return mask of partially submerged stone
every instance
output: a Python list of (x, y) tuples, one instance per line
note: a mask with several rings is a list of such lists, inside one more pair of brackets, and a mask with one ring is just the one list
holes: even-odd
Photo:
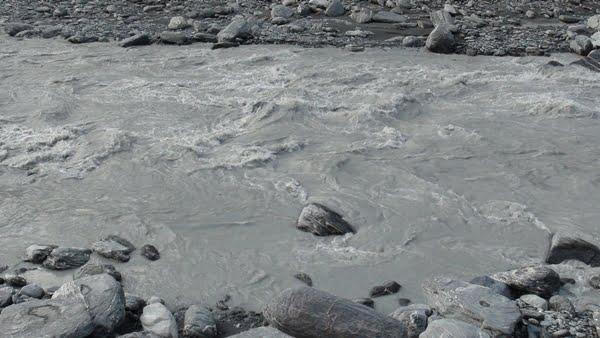
[(120, 272), (118, 272), (114, 266), (110, 264), (106, 264), (95, 262), (89, 262), (82, 266), (79, 270), (73, 274), (73, 279), (77, 279), (88, 276), (103, 274), (108, 274), (114, 278), (118, 281), (122, 281), (122, 276)]
[(134, 35), (124, 39), (119, 42), (118, 45), (125, 48), (135, 46), (150, 45), (152, 42), (152, 40), (148, 34), (144, 33), (141, 33)]
[(401, 285), (394, 281), (385, 281), (385, 282), (379, 285), (375, 286), (371, 289), (369, 294), (371, 298), (379, 297), (387, 295), (395, 294), (396, 293), (401, 289)]
[(298, 219), (296, 227), (301, 230), (318, 236), (341, 235), (348, 233), (354, 233), (354, 230), (350, 224), (343, 219), (341, 215), (325, 206), (317, 203), (312, 203), (304, 207)]
[(83, 265), (89, 261), (92, 250), (84, 248), (64, 247), (59, 247), (52, 250), (50, 254), (43, 263), (44, 267), (55, 270), (62, 270), (74, 268), (79, 267)]
[(379, 11), (373, 15), (372, 20), (373, 22), (388, 23), (403, 23), (408, 21), (408, 18), (405, 16), (386, 11)]
[(212, 312), (208, 307), (201, 305), (191, 305), (185, 313), (184, 326), (183, 332), (186, 337), (197, 338), (209, 338), (217, 336), (217, 326)]
[(454, 319), (448, 319), (444, 318), (431, 322), (425, 332), (424, 332), (418, 337), (423, 338), (474, 338), (491, 338), (491, 336), (480, 328), (472, 324)]
[(24, 277), (17, 275), (12, 274), (8, 274), (3, 277), (6, 284), (10, 286), (16, 287), (18, 288), (27, 285), (27, 281)]
[(8, 306), (12, 304), (12, 297), (15, 293), (15, 291), (12, 287), (8, 287), (6, 286), (4, 287), (0, 287), (0, 309), (1, 309)]
[(121, 237), (115, 235), (111, 235), (92, 244), (93, 251), (104, 257), (122, 262), (126, 262), (130, 260), (130, 253), (136, 250), (132, 243), (125, 239)]
[(8, 23), (4, 24), (5, 32), (10, 36), (14, 36), (19, 33), (23, 31), (34, 29), (34, 26), (25, 23), (11, 22), (13, 23)]
[(286, 290), (272, 300), (262, 312), (272, 326), (291, 336), (310, 337), (338, 337), (357, 338), (361, 337), (400, 338), (408, 337), (405, 326), (400, 322), (376, 312), (370, 308), (310, 287), (301, 287)]
[(58, 247), (54, 245), (30, 245), (26, 250), (26, 254), (24, 260), (36, 264), (41, 264), (47, 257), (53, 249)]
[(120, 284), (112, 277), (106, 274), (88, 276), (63, 285), (53, 294), (52, 299), (55, 300), (75, 298), (83, 299), (90, 316), (94, 325), (94, 335), (107, 335), (113, 332), (123, 320), (125, 315), (125, 299), (123, 290)]
[(358, 299), (354, 299), (353, 301), (359, 304), (367, 306), (371, 308), (374, 308), (374, 304), (375, 304), (374, 300), (370, 298), (356, 298)]
[(506, 297), (513, 300), (516, 298), (513, 293), (510, 287), (506, 284), (496, 280), (488, 276), (482, 276), (474, 278), (469, 283), (483, 286), (488, 287), (497, 293)]
[(153, 261), (160, 259), (160, 254), (158, 250), (155, 246), (147, 244), (141, 248), (141, 255), (150, 260)]
[(552, 239), (551, 246), (546, 258), (546, 262), (550, 264), (558, 264), (566, 260), (578, 260), (594, 267), (600, 266), (600, 249), (595, 245), (581, 238), (568, 236), (560, 234), (555, 234)]
[(464, 282), (458, 281), (444, 277), (437, 277), (423, 283), (422, 287), (428, 304), (445, 317), (459, 319), (479, 326), (483, 329), (491, 331), (495, 335), (512, 335), (516, 325), (521, 317), (521, 313), (515, 302), (505, 297), (498, 294), (489, 288)]
[(537, 266), (526, 267), (505, 272), (497, 273), (491, 276), (493, 278), (508, 285), (513, 289), (522, 294), (532, 293), (545, 298), (548, 298), (557, 293), (561, 286), (560, 277), (554, 270), (546, 266), (539, 265)]
[(307, 286), (312, 287), (313, 285), (313, 283), (311, 277), (307, 274), (303, 272), (293, 275), (295, 276), (293, 277), (301, 281), (307, 285)]
[(400, 307), (390, 314), (390, 318), (391, 317), (403, 323), (407, 327), (408, 333), (409, 338), (418, 338), (420, 334), (424, 332), (428, 325), (428, 318), (432, 313), (432, 309), (428, 305), (422, 304), (411, 304), (413, 305), (404, 306)]

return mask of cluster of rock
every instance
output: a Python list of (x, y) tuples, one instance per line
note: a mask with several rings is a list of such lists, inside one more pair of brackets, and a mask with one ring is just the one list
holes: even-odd
[(243, 43), (284, 43), (311, 46), (344, 46), (353, 51), (363, 51), (365, 46), (392, 46), (421, 47), (426, 44), (429, 50), (441, 53), (458, 53), (492, 55), (545, 55), (555, 52), (573, 51), (584, 56), (600, 44), (599, 23), (600, 4), (593, 0), (555, 1), (534, 1), (402, 0), (372, 0), (368, 2), (356, 0), (286, 0), (271, 2), (256, 0), (241, 1), (214, 5), (207, 2), (179, 0), (126, 1), (83, 0), (46, 2), (42, 1), (5, 0), (0, 11), (0, 22), (5, 21), (5, 30), (10, 36), (51, 38), (61, 36), (74, 43), (102, 41), (118, 41), (125, 47), (150, 44), (156, 42), (181, 45), (196, 42), (213, 43), (213, 49), (233, 47)]

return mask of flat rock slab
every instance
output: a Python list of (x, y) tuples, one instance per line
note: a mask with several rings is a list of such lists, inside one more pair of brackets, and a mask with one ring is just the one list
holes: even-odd
[(304, 207), (298, 219), (296, 227), (300, 230), (311, 233), (318, 236), (341, 235), (348, 233), (354, 233), (353, 227), (343, 219), (341, 215), (325, 206), (317, 203), (311, 203)]
[(372, 20), (373, 22), (388, 23), (403, 23), (408, 21), (408, 18), (405, 16), (386, 11), (379, 11), (373, 15)]
[(552, 239), (551, 246), (545, 261), (550, 264), (558, 264), (566, 260), (578, 260), (594, 267), (600, 266), (600, 249), (595, 245), (583, 239), (560, 234), (555, 234)]
[(423, 338), (492, 338), (489, 334), (475, 325), (454, 319), (440, 319), (432, 322), (424, 332), (418, 337)]
[(559, 291), (561, 285), (560, 281), (560, 277), (557, 272), (546, 266), (540, 265), (538, 266), (526, 267), (505, 272), (496, 273), (490, 277), (508, 285), (515, 290), (522, 294), (535, 294), (544, 298), (548, 298), (555, 294)]
[(49, 269), (59, 270), (63, 270), (70, 269), (82, 266), (89, 261), (92, 250), (84, 248), (64, 247), (59, 247), (54, 249), (53, 249), (46, 259), (43, 263), (43, 266)]
[(494, 335), (513, 335), (516, 324), (521, 319), (521, 313), (515, 302), (505, 297), (498, 294), (489, 288), (455, 280), (444, 277), (437, 277), (423, 283), (423, 289), (428, 305), (436, 309), (445, 317), (459, 319), (479, 326), (483, 329), (491, 331)]
[(346, 299), (340, 298), (323, 291), (308, 287), (301, 287), (285, 290), (268, 304), (262, 313), (272, 326), (287, 334), (296, 337), (315, 337), (332, 338), (336, 337), (357, 338), (361, 337), (400, 338), (408, 337), (406, 327), (400, 322), (376, 312), (370, 308)]
[(51, 337), (78, 338), (90, 335), (94, 330), (92, 319), (87, 310), (87, 307), (83, 299), (74, 297), (75, 298), (68, 299), (33, 300), (11, 306), (4, 309), (0, 315), (0, 327), (2, 331), (1, 336), (14, 338)]
[(242, 332), (233, 336), (230, 336), (230, 338), (285, 338), (292, 337), (272, 327), (268, 326), (267, 327), (263, 327), (252, 329), (248, 331)]

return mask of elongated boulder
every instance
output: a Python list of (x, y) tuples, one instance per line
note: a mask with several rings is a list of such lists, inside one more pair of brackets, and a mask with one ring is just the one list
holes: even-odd
[(1, 331), (0, 336), (4, 337), (19, 338), (44, 337), (54, 337), (73, 338), (88, 337), (94, 330), (94, 325), (83, 298), (75, 297), (73, 298), (43, 300), (33, 300), (10, 306), (2, 310), (0, 314), (0, 327)]
[(268, 304), (262, 313), (272, 326), (285, 333), (294, 337), (316, 337), (329, 338), (340, 337), (351, 338), (356, 337), (403, 338), (408, 337), (406, 328), (402, 323), (394, 319), (375, 312), (373, 309), (310, 287), (301, 287), (285, 290)]
[(439, 53), (448, 54), (454, 52), (456, 45), (456, 41), (453, 35), (450, 31), (448, 25), (440, 25), (431, 32), (426, 41), (426, 47), (431, 51), (435, 53)]
[(388, 23), (403, 23), (408, 21), (408, 18), (405, 16), (386, 11), (379, 11), (373, 15), (372, 20), (373, 22)]
[(495, 335), (513, 335), (516, 324), (521, 319), (521, 313), (515, 302), (505, 297), (498, 294), (489, 288), (455, 280), (444, 277), (439, 277), (425, 281), (422, 286), (428, 305), (438, 310), (444, 317), (458, 319), (480, 326), (482, 329), (491, 331)]
[(594, 267), (600, 266), (600, 249), (595, 245), (587, 241), (577, 237), (566, 236), (561, 234), (555, 234), (552, 239), (551, 246), (546, 258), (546, 262), (550, 264), (558, 264), (566, 260), (578, 260)]
[(511, 288), (506, 284), (491, 278), (488, 276), (481, 276), (475, 278), (470, 281), (470, 283), (487, 287), (491, 289), (497, 293), (506, 297), (513, 300), (516, 298)]
[(354, 233), (354, 230), (351, 225), (342, 218), (342, 216), (325, 206), (317, 203), (311, 203), (304, 208), (301, 213), (297, 222), (297, 228), (303, 231), (311, 233), (318, 236), (341, 235), (348, 233)]
[(148, 45), (152, 43), (152, 39), (151, 38), (148, 34), (144, 33), (140, 33), (124, 39), (119, 42), (118, 45), (125, 48), (129, 47), (136, 46)]
[(43, 262), (43, 266), (49, 269), (58, 270), (62, 270), (74, 268), (79, 267), (83, 265), (88, 262), (90, 258), (91, 250), (84, 248), (62, 247), (54, 248)]
[(245, 38), (251, 35), (251, 23), (243, 18), (236, 18), (227, 26), (217, 34), (218, 42), (234, 42), (238, 38)]
[(496, 273), (490, 277), (506, 284), (514, 290), (521, 294), (527, 294), (529, 293), (538, 295), (544, 298), (548, 298), (558, 292), (561, 286), (560, 277), (557, 272), (546, 266), (539, 265), (537, 266), (526, 267), (505, 272)]
[(184, 324), (184, 334), (186, 337), (199, 338), (211, 338), (217, 336), (217, 326), (212, 311), (204, 305), (191, 305), (185, 313)]
[(19, 33), (23, 31), (34, 29), (34, 26), (24, 23), (12, 22), (14, 23), (6, 23), (4, 26), (6, 33), (11, 36), (14, 36)]
[(107, 274), (102, 274), (81, 278), (63, 285), (53, 294), (52, 299), (60, 300), (61, 299), (78, 298), (84, 300), (88, 312), (94, 325), (94, 334), (101, 336), (109, 335), (118, 327), (125, 317), (125, 299), (123, 290), (120, 284), (112, 277)]
[(105, 238), (104, 238), (99, 241), (92, 244), (93, 251), (104, 257), (122, 262), (127, 262), (130, 258), (130, 253), (135, 250), (135, 246), (127, 240), (121, 237), (115, 235), (111, 235)]
[(440, 319), (432, 322), (425, 331), (418, 337), (423, 338), (492, 338), (489, 334), (483, 331), (478, 326), (454, 319)]

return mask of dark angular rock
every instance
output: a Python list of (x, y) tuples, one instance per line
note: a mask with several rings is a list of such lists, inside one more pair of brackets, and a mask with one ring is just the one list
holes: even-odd
[(138, 314), (140, 314), (146, 304), (146, 301), (142, 298), (132, 294), (126, 293), (124, 294), (125, 298), (125, 309), (128, 311)]
[(77, 34), (68, 38), (67, 41), (72, 43), (75, 44), (79, 44), (97, 42), (100, 40), (97, 36), (86, 36)]
[(595, 289), (600, 289), (600, 275), (595, 275), (590, 277), (588, 283), (589, 281), (590, 286), (591, 286)]
[(565, 66), (561, 63), (557, 61), (553, 60), (546, 63), (547, 66), (556, 67), (562, 67)]
[(600, 72), (600, 62), (597, 61), (589, 57), (587, 57), (573, 62), (569, 65), (574, 65), (586, 68), (594, 72)]
[(412, 304), (414, 305), (404, 306), (399, 308), (390, 314), (389, 316), (403, 323), (407, 327), (408, 333), (409, 338), (418, 338), (420, 334), (424, 332), (428, 325), (428, 318), (432, 313), (432, 309), (428, 305), (422, 304)]
[(215, 319), (211, 310), (205, 306), (199, 305), (191, 305), (185, 313), (184, 328), (184, 334), (186, 337), (197, 338), (209, 338), (217, 336), (217, 326)]
[(148, 34), (144, 33), (140, 33), (124, 39), (119, 42), (119, 46), (126, 48), (127, 47), (149, 45), (152, 43), (152, 40)]
[(192, 39), (197, 42), (210, 43), (217, 43), (217, 39), (216, 35), (204, 33), (197, 33), (192, 36)]
[(221, 49), (225, 49), (230, 48), (239, 47), (239, 43), (236, 42), (232, 42), (227, 41), (223, 42), (220, 42), (216, 43), (211, 46), (211, 50)]
[(111, 235), (105, 238), (104, 238), (99, 241), (92, 244), (93, 251), (104, 257), (122, 262), (127, 262), (130, 258), (130, 253), (134, 251), (135, 247), (127, 240), (115, 235)]
[(448, 26), (444, 25), (440, 25), (433, 30), (428, 37), (426, 41), (426, 47), (431, 51), (435, 53), (439, 53), (448, 54), (454, 52), (456, 45), (456, 41), (453, 35), (449, 30)]
[(521, 313), (515, 302), (505, 297), (498, 294), (489, 288), (478, 285), (462, 282), (443, 277), (440, 277), (425, 281), (422, 285), (427, 304), (439, 311), (439, 313), (445, 317), (459, 319), (476, 325), (480, 325), (482, 329), (489, 330), (495, 336), (512, 335), (521, 317)]
[(39, 286), (35, 284), (29, 284), (23, 287), (22, 287), (20, 291), (19, 290), (19, 295), (21, 295), (33, 298), (40, 299), (44, 296), (44, 290)]
[(45, 260), (52, 250), (54, 250), (58, 246), (50, 245), (31, 245), (26, 250), (26, 255), (24, 260), (36, 264), (41, 264)]
[(156, 261), (156, 260), (160, 259), (160, 254), (157, 248), (152, 245), (146, 244), (141, 249), (141, 255), (152, 261)]
[(301, 281), (307, 285), (307, 286), (312, 287), (313, 285), (312, 278), (305, 273), (301, 272), (294, 275), (295, 278)]
[(34, 29), (34, 26), (28, 24), (22, 23), (6, 23), (4, 26), (6, 33), (10, 36), (14, 36), (19, 33), (23, 31)]
[(187, 36), (184, 32), (174, 31), (164, 31), (160, 34), (160, 38), (163, 43), (167, 44), (186, 45), (191, 43), (190, 39)]
[(570, 43), (570, 47), (572, 51), (578, 54), (583, 56), (587, 56), (594, 48), (593, 42), (592, 41), (589, 37), (582, 35), (577, 35)]
[(73, 279), (77, 279), (89, 276), (103, 274), (108, 274), (114, 278), (118, 281), (122, 281), (122, 276), (120, 272), (118, 272), (114, 266), (110, 264), (104, 264), (92, 262), (88, 262), (88, 263), (80, 268), (77, 272), (73, 274)]
[(352, 226), (342, 218), (342, 216), (325, 206), (317, 203), (312, 203), (303, 208), (297, 222), (297, 228), (303, 231), (311, 233), (318, 236), (341, 235), (355, 232)]
[(79, 267), (83, 265), (88, 262), (92, 251), (88, 249), (82, 248), (60, 247), (54, 249), (43, 263), (44, 267), (55, 270), (62, 270), (74, 268)]
[(374, 308), (375, 303), (373, 299), (369, 298), (357, 298), (359, 299), (354, 299), (353, 301), (359, 304), (361, 304), (367, 306), (371, 308)]
[(400, 322), (382, 315), (367, 307), (310, 287), (302, 287), (285, 290), (268, 304), (263, 312), (265, 317), (273, 327), (289, 335), (296, 337), (334, 337), (357, 338), (361, 337), (398, 338), (404, 338), (408, 336), (405, 326)]
[(600, 266), (600, 249), (595, 245), (580, 238), (560, 235), (561, 234), (555, 234), (552, 239), (551, 246), (546, 258), (546, 262), (550, 264), (558, 264), (566, 260), (578, 260), (594, 267)]
[(411, 300), (406, 298), (399, 298), (398, 301), (399, 305), (402, 306), (409, 306), (407, 305), (411, 304)]
[(24, 286), (28, 284), (25, 278), (21, 276), (15, 275), (5, 275), (4, 278), (5, 282), (7, 285), (19, 288)]
[(0, 290), (0, 309), (1, 309), (8, 306), (12, 304), (12, 296), (14, 295), (15, 291), (12, 287), (1, 287)]
[(545, 298), (548, 298), (557, 293), (561, 285), (560, 280), (560, 276), (553, 270), (546, 266), (539, 265), (537, 266), (526, 267), (505, 272), (497, 273), (491, 276), (493, 278), (508, 285), (521, 294), (535, 294)]
[(386, 281), (380, 285), (375, 286), (371, 289), (369, 293), (370, 297), (374, 298), (397, 293), (400, 289), (401, 285), (394, 281)]
[(474, 278), (469, 283), (483, 286), (488, 287), (496, 292), (501, 295), (513, 300), (517, 298), (514, 294), (510, 287), (506, 284), (491, 278), (487, 276), (482, 276)]
[(576, 315), (576, 311), (573, 305), (569, 299), (563, 296), (557, 295), (555, 295), (550, 298), (548, 302), (549, 306), (550, 309), (555, 311), (558, 312), (563, 312), (563, 311), (567, 312), (573, 316)]

